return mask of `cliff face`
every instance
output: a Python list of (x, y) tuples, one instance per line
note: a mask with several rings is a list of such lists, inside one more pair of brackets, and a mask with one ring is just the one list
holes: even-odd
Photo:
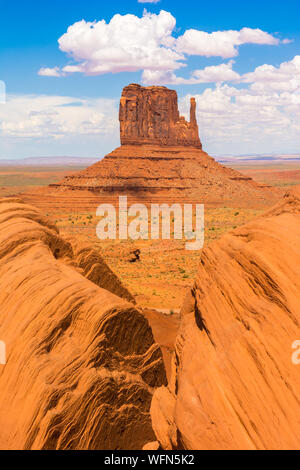
[(173, 360), (171, 379), (168, 386), (160, 388), (155, 392), (151, 409), (153, 427), (161, 447), (165, 449), (299, 449), (300, 445), (300, 367), (292, 362), (292, 343), (299, 338), (300, 310), (300, 188), (285, 197), (283, 201), (263, 216), (223, 237), (203, 251), (197, 277), (193, 289), (186, 299), (182, 311), (182, 320)]
[(63, 239), (55, 226), (36, 209), (17, 200), (0, 200), (0, 340), (6, 343), (8, 363), (0, 368), (0, 449), (139, 449), (146, 442), (154, 438), (149, 413), (150, 404), (154, 388), (167, 382), (161, 352), (155, 342), (148, 322), (129, 301), (132, 297), (106, 265), (99, 254)]
[(123, 89), (119, 111), (121, 145), (142, 145), (147, 144), (165, 146), (191, 146), (201, 149), (202, 147), (199, 137), (195, 111), (196, 111), (196, 103), (194, 98), (191, 99), (190, 122), (187, 122), (184, 117), (179, 115), (176, 91), (163, 87), (144, 87), (135, 84), (131, 84)]

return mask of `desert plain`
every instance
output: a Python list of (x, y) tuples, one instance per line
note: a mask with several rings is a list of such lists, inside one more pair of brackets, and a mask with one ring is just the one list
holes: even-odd
[[(65, 176), (84, 169), (84, 165), (34, 166), (21, 166), (11, 164), (0, 168), (0, 197), (18, 196), (40, 208), (55, 222), (63, 236), (73, 236), (99, 250), (107, 263), (132, 293), (138, 302), (145, 307), (157, 309), (167, 313), (176, 313), (180, 309), (185, 290), (191, 286), (198, 268), (200, 251), (189, 251), (184, 249), (184, 240), (106, 240), (99, 240), (96, 234), (96, 226), (100, 218), (96, 216), (96, 209), (106, 198), (88, 197), (83, 204), (80, 193), (72, 202), (63, 194), (56, 193), (49, 199), (40, 188), (59, 182)], [(240, 226), (262, 214), (265, 210), (261, 206), (255, 207), (252, 202), (245, 200), (242, 205), (227, 206), (218, 204), (214, 207), (210, 204), (205, 206), (205, 246), (217, 239), (227, 232)], [(282, 194), (288, 189), (300, 183), (300, 163), (290, 162), (255, 162), (233, 163), (229, 165), (258, 182), (278, 188)], [(136, 249), (141, 249), (140, 262), (128, 263), (129, 252)]]

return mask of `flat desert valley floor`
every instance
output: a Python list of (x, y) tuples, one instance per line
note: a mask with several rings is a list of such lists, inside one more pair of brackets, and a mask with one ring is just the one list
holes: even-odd
[[(96, 235), (96, 224), (100, 219), (96, 217), (95, 202), (90, 206), (64, 204), (63, 198), (56, 198), (52, 201), (39, 195), (37, 188), (59, 181), (66, 175), (82, 169), (82, 167), (58, 167), (43, 166), (39, 167), (17, 166), (0, 167), (0, 196), (20, 196), (25, 200), (43, 208), (46, 212), (56, 223), (63, 236), (73, 236), (87, 243), (101, 252), (105, 260), (135, 297), (138, 303), (144, 307), (158, 309), (166, 313), (177, 313), (180, 308), (185, 290), (192, 285), (198, 267), (200, 255), (199, 251), (187, 251), (184, 247), (184, 241), (178, 240), (141, 240), (137, 241), (127, 240), (99, 240)], [(205, 246), (225, 233), (251, 220), (265, 211), (260, 208), (248, 208), (244, 207), (205, 207)], [(300, 183), (300, 163), (244, 164), (231, 165), (237, 170), (257, 181), (284, 189)], [(130, 252), (136, 249), (140, 249), (140, 260), (136, 262), (129, 262)]]

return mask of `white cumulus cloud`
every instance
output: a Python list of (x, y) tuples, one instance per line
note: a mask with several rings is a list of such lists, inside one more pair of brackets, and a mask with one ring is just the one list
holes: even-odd
[(38, 72), (39, 75), (41, 76), (58, 77), (62, 76), (63, 75), (59, 68), (59, 67), (50, 68), (48, 67), (44, 67), (46, 68), (41, 68)]
[(62, 139), (67, 136), (90, 135), (101, 135), (113, 133), (117, 127), (117, 105), (116, 101), (108, 99), (81, 99), (63, 96), (33, 95), (8, 95), (6, 105), (0, 107), (0, 132), (1, 138), (7, 137), (16, 138)]
[(173, 70), (181, 67), (184, 56), (171, 48), (175, 40), (171, 35), (177, 20), (169, 13), (162, 10), (158, 15), (145, 12), (141, 18), (131, 14), (124, 15), (116, 14), (108, 24), (103, 20), (96, 22), (87, 22), (83, 20), (76, 23), (69, 27), (67, 31), (58, 41), (60, 49), (65, 52), (78, 62), (76, 65), (70, 65), (63, 68), (63, 73), (82, 72), (88, 75), (97, 75), (111, 72), (134, 71), (145, 69), (156, 70)]
[(275, 67), (272, 65), (265, 64), (256, 68), (254, 71), (243, 76), (243, 81), (247, 83), (252, 83), (251, 88), (254, 91), (258, 93), (263, 93), (268, 90), (281, 92), (285, 91), (290, 92), (300, 92), (300, 55), (296, 55), (291, 61), (283, 62), (279, 67)]
[(196, 83), (220, 82), (229, 81), (235, 81), (239, 79), (240, 75), (236, 72), (232, 70), (233, 61), (230, 61), (229, 63), (216, 66), (209, 66), (201, 70), (195, 70), (193, 73), (193, 78)]
[(188, 54), (189, 55), (197, 55), (209, 57), (214, 56), (219, 56), (223, 58), (231, 58), (238, 55), (238, 46), (245, 44), (276, 45), (279, 44), (279, 40), (273, 36), (259, 29), (244, 28), (239, 31), (232, 30), (224, 31), (218, 31), (210, 33), (193, 29), (186, 30), (184, 34), (177, 39), (176, 48), (179, 52)]
[[(192, 29), (187, 30), (180, 36), (176, 38), (175, 34), (176, 18), (170, 13), (162, 9), (158, 15), (144, 11), (142, 18), (132, 14), (121, 15), (115, 14), (108, 23), (104, 20), (89, 22), (82, 20), (70, 26), (65, 34), (58, 39), (59, 48), (71, 58), (71, 62), (64, 66), (61, 70), (57, 67), (40, 69), (39, 75), (56, 77), (74, 73), (83, 73), (87, 75), (98, 75), (110, 73), (143, 71), (143, 83), (172, 83), (176, 84), (203, 83), (212, 81), (211, 77), (215, 74), (218, 81), (225, 80), (218, 75), (227, 76), (227, 80), (235, 80), (238, 76), (227, 64), (194, 71), (189, 79), (178, 78), (174, 71), (186, 66), (188, 56), (193, 55), (212, 57), (232, 58), (237, 56), (239, 46), (243, 44), (276, 45), (280, 43), (279, 39), (268, 33), (259, 29), (244, 28), (239, 31), (231, 30), (208, 33), (204, 31)], [(283, 40), (284, 44), (289, 40)]]
[(145, 70), (142, 76), (142, 80), (144, 84), (183, 84), (214, 83), (212, 82), (220, 83), (230, 81), (236, 81), (241, 79), (240, 75), (236, 72), (232, 70), (233, 61), (214, 66), (208, 66), (203, 69), (198, 70), (194, 70), (189, 78), (178, 77), (174, 72)]

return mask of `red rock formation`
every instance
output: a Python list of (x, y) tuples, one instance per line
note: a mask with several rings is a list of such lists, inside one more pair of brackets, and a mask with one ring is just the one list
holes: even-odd
[[(160, 388), (154, 394), (151, 410), (153, 426), (160, 446), (165, 449), (300, 449), (300, 366), (292, 363), (292, 343), (299, 338), (300, 310), (300, 188), (260, 218), (226, 235), (203, 251), (198, 274), (194, 286), (183, 307), (181, 327), (177, 339), (171, 379), (168, 386)], [(147, 448), (154, 448), (159, 445), (151, 443)]]
[[(0, 200), (0, 340), (5, 341), (7, 349), (7, 364), (0, 367), (0, 449), (140, 449), (145, 443), (154, 439), (149, 413), (150, 404), (154, 388), (166, 382), (161, 351), (155, 342), (147, 320), (128, 300), (132, 297), (106, 265), (97, 253), (66, 241), (60, 236), (56, 227), (35, 208), (16, 200)], [(122, 298), (111, 292), (117, 292)]]
[(161, 87), (142, 87), (138, 85), (130, 85), (124, 88), (120, 103), (120, 122), (121, 146), (106, 156), (100, 161), (84, 170), (65, 177), (61, 182), (50, 185), (51, 189), (55, 188), (61, 191), (86, 191), (104, 196), (125, 193), (134, 197), (151, 198), (169, 198), (175, 200), (219, 204), (248, 205), (255, 207), (272, 205), (278, 199), (280, 191), (258, 183), (236, 171), (222, 166), (202, 150), (196, 119), (196, 101), (191, 98), (190, 123), (179, 116), (176, 91)]
[(190, 122), (187, 122), (184, 117), (179, 115), (176, 91), (163, 87), (154, 86), (150, 87), (145, 87), (135, 84), (131, 84), (123, 89), (119, 111), (121, 145), (143, 145), (147, 144), (163, 146), (191, 146), (201, 149), (202, 147), (199, 137), (195, 111), (196, 111), (196, 103), (194, 98), (191, 99)]

